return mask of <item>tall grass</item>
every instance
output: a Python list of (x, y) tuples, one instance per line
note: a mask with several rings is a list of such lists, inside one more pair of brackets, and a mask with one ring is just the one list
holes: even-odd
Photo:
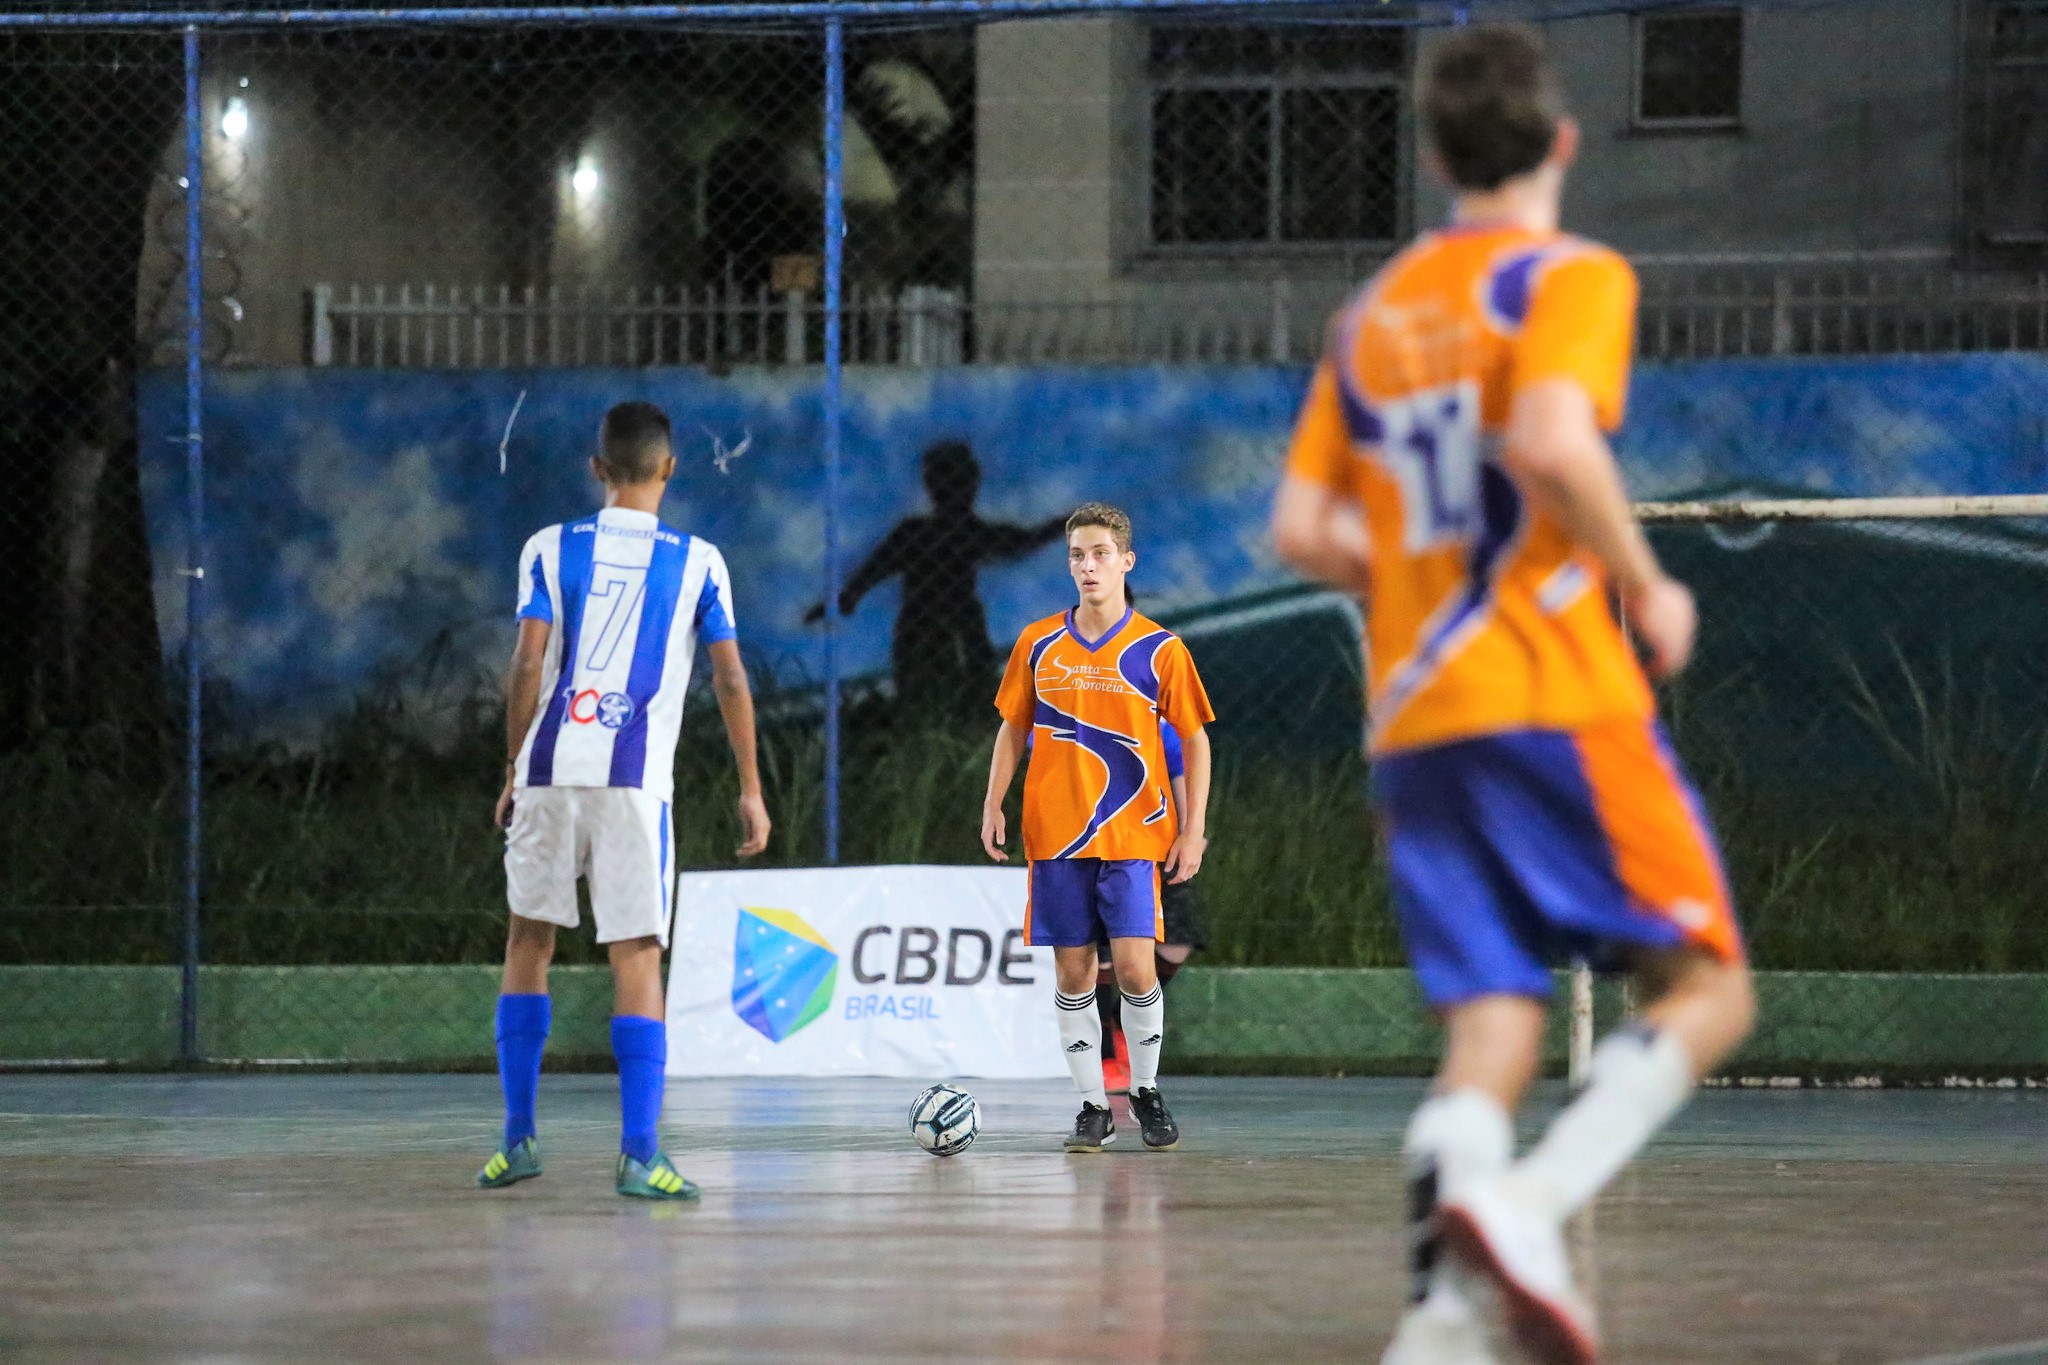
[(1787, 791), (1744, 782), (1728, 734), (1695, 746), (1716, 754), (1709, 800), (1727, 814), (1726, 843), (1757, 960), (1820, 969), (2013, 971), (2048, 969), (2048, 919), (2040, 913), (2041, 888), (2048, 883), (2048, 722), (2037, 710), (2015, 715), (1989, 677), (1964, 678), (1950, 654), (1917, 662), (1894, 645), (1881, 670), (1844, 658), (1842, 705), (1860, 733), (1859, 761), (1847, 776), (1819, 773), (1802, 789)]
[[(1906, 680), (1850, 676), (1840, 703), (1858, 718), (1862, 736), (1841, 774), (1807, 761), (1760, 771), (1728, 698), (1675, 697), (1673, 729), (1721, 824), (1735, 891), (1759, 966), (1815, 969), (2048, 970), (2048, 932), (2035, 905), (2048, 870), (2048, 723), (1988, 712), (1957, 678), (1917, 675), (1900, 660)], [(434, 745), (396, 704), (366, 704), (304, 753), (260, 745), (222, 754), (206, 772), (205, 958), (225, 963), (492, 961), (502, 951), (501, 839), (489, 822), (501, 761), (497, 721), (481, 707)], [(1240, 742), (1219, 754), (1208, 859), (1197, 884), (1207, 921), (1210, 962), (1378, 967), (1402, 958), (1365, 806), (1365, 764), (1350, 754), (1307, 755)], [(183, 881), (182, 792), (176, 777), (144, 780), (53, 745), (0, 757), (0, 961), (159, 962), (173, 960)], [(843, 759), (843, 857), (850, 863), (980, 863), (979, 812), (992, 728), (969, 721), (901, 725), (878, 703), (850, 709)], [(764, 865), (812, 865), (823, 854), (823, 745), (816, 724), (794, 721), (764, 728), (761, 761), (776, 833)], [(719, 726), (701, 710), (677, 757), (678, 863), (689, 869), (734, 865), (736, 783)], [(564, 960), (593, 960), (587, 934), (563, 936)]]

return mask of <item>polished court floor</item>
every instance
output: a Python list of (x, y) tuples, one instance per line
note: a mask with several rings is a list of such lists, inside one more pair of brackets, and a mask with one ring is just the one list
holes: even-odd
[[(1102, 1157), (1065, 1157), (1056, 1146), (1074, 1107), (1063, 1084), (980, 1083), (984, 1138), (963, 1157), (936, 1161), (911, 1147), (901, 1121), (915, 1084), (885, 1081), (672, 1083), (663, 1141), (707, 1193), (701, 1207), (628, 1205), (610, 1192), (614, 1089), (605, 1076), (547, 1076), (541, 1098), (546, 1177), (506, 1192), (477, 1192), (468, 1181), (494, 1141), (497, 1096), (490, 1076), (0, 1077), (0, 1361), (1370, 1361), (1400, 1307), (1397, 1138), (1419, 1086), (1399, 1081), (1185, 1079), (1168, 1086), (1186, 1136), (1173, 1154), (1138, 1150), (1133, 1127)], [(2048, 1090), (1937, 1092), (1708, 1092), (1602, 1201), (1576, 1242), (1615, 1362), (2013, 1362), (2048, 1360)]]

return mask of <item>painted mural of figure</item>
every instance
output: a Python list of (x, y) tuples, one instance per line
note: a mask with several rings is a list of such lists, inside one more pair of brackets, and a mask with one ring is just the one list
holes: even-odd
[[(922, 477), (932, 510), (901, 519), (852, 571), (840, 593), (840, 614), (852, 616), (865, 594), (894, 577), (902, 577), (901, 602), (892, 636), (891, 668), (899, 699), (916, 713), (956, 710), (980, 702), (998, 663), (978, 589), (978, 570), (984, 565), (1013, 561), (1060, 538), (1065, 520), (1059, 516), (1033, 526), (983, 520), (975, 510), (982, 472), (970, 446), (961, 440), (935, 442), (922, 453)], [(807, 624), (823, 620), (822, 602), (806, 612)]]

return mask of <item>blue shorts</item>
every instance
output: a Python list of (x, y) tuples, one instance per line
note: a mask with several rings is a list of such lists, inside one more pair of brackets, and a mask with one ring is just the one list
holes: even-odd
[(1439, 1008), (1491, 994), (1547, 997), (1551, 988), (1550, 968), (1575, 955), (1609, 968), (1630, 948), (1696, 948), (1731, 962), (1744, 955), (1717, 849), (1694, 792), (1656, 724), (1631, 720), (1574, 731), (1519, 731), (1378, 757), (1374, 764), (1373, 785), (1390, 856), (1395, 908), (1408, 952), (1426, 999)]
[(1078, 947), (1095, 945), (1099, 937), (1160, 939), (1164, 931), (1158, 864), (1146, 859), (1069, 858), (1034, 861), (1029, 866), (1029, 886), (1024, 924), (1025, 942), (1031, 946)]

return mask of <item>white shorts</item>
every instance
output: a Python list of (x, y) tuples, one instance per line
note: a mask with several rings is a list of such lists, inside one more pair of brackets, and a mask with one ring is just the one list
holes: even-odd
[(529, 787), (517, 789), (505, 852), (508, 898), (513, 915), (569, 928), (579, 925), (577, 877), (586, 879), (599, 943), (653, 936), (668, 944), (674, 892), (673, 840), (669, 803), (636, 788)]

